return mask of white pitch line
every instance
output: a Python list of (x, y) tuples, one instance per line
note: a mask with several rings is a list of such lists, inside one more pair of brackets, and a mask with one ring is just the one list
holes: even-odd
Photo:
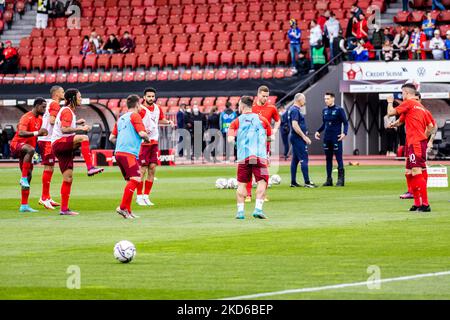
[(221, 300), (233, 300), (252, 299), (271, 296), (298, 293), (313, 292), (351, 287), (364, 286), (369, 284), (374, 285), (382, 283), (402, 281), (418, 279), (423, 278), (443, 276), (450, 275), (450, 270), (441, 272), (422, 274), (392, 278), (382, 279), (380, 280), (351, 283), (332, 285), (323, 286), (319, 287), (305, 288), (293, 289), (271, 292), (255, 294), (239, 296), (220, 299)]

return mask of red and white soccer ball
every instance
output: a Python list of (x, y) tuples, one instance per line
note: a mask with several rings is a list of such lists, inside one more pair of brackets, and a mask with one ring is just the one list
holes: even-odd
[(362, 79), (363, 73), (362, 69), (361, 69), (360, 65), (359, 65), (355, 63), (344, 63), (343, 68), (344, 76), (344, 80), (358, 80)]

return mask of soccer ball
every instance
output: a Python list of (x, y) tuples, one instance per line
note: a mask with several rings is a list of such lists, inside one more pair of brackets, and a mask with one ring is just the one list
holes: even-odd
[(216, 188), (220, 189), (224, 189), (227, 188), (228, 182), (228, 180), (224, 178), (221, 178), (217, 179), (215, 184)]
[(274, 185), (279, 185), (281, 182), (281, 177), (278, 175), (272, 175), (270, 179), (270, 183)]
[(238, 185), (237, 179), (235, 178), (229, 178), (227, 184), (227, 188), (232, 189), (237, 189)]
[(126, 240), (122, 240), (117, 243), (114, 247), (114, 257), (119, 261), (123, 263), (127, 263), (132, 261), (136, 255), (136, 249), (133, 243), (130, 242)]

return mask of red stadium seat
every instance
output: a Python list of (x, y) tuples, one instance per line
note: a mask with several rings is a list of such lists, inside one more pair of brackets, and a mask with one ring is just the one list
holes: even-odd
[(154, 54), (151, 59), (151, 66), (156, 66), (160, 68), (162, 68), (164, 67), (165, 59), (165, 54), (160, 52), (155, 54)]
[[(267, 27), (268, 21), (264, 21), (260, 22), (255, 22), (253, 31), (263, 31), (267, 30)], [(270, 18), (270, 21), (274, 20), (272, 19), (274, 18)]]
[(193, 55), (193, 59), (192, 64), (194, 65), (198, 65), (202, 67), (205, 65), (206, 61), (205, 53), (201, 52), (195, 52)]
[(228, 32), (234, 33), (239, 31), (239, 23), (235, 22), (231, 23), (227, 23), (225, 26), (225, 31)]
[(185, 30), (185, 32), (190, 34), (195, 33), (198, 31), (198, 25), (196, 24), (187, 24)]
[(215, 42), (205, 42), (202, 44), (201, 51), (206, 52), (212, 51), (215, 50), (215, 46), (216, 46)]
[[(86, 56), (84, 60), (84, 64), (85, 68), (90, 68), (91, 70), (95, 70), (97, 67), (97, 55), (93, 54), (90, 54)], [(74, 66), (72, 62), (72, 67)]]
[(192, 65), (192, 53), (190, 52), (180, 52), (179, 55), (179, 61), (178, 61), (180, 66), (184, 66), (189, 67)]
[(274, 50), (268, 50), (263, 52), (262, 60), (264, 64), (276, 65), (276, 58), (277, 52)]
[(91, 72), (93, 73), (90, 73), (88, 78), (88, 82), (93, 82), (91, 83), (98, 82), (100, 81), (100, 73), (96, 72)]
[(190, 105), (191, 98), (189, 97), (181, 97), (179, 100), (178, 104), (181, 105), (183, 104)]
[(256, 66), (261, 65), (262, 61), (262, 55), (261, 51), (257, 50), (253, 50), (249, 52), (249, 64), (258, 65)]
[(139, 54), (137, 58), (137, 67), (140, 67), (149, 68), (151, 64), (151, 55), (147, 53), (142, 53), (144, 54)]
[(50, 69), (54, 71), (57, 70), (58, 66), (58, 57), (54, 55), (46, 55), (45, 58), (45, 65), (46, 69)]
[(179, 53), (184, 52), (187, 50), (187, 43), (176, 43), (174, 49), (173, 48), (174, 52), (175, 52)]
[(124, 73), (123, 77), (123, 81), (126, 82), (130, 82), (134, 81), (135, 76), (135, 72), (133, 71), (128, 71)]
[(167, 104), (168, 107), (177, 107), (180, 99), (177, 97), (172, 97), (168, 99)]
[(32, 59), (32, 63), (31, 65), (33, 69), (44, 70), (45, 68), (45, 61), (44, 57), (40, 56), (34, 56)]
[(56, 55), (56, 48), (54, 47), (45, 47), (43, 54), (45, 56), (51, 56)]
[[(438, 19), (438, 21), (443, 22), (450, 22), (450, 10), (444, 10), (446, 11), (441, 11), (441, 13)], [(445, 34), (441, 34), (442, 37)]]
[(221, 56), (220, 52), (216, 51), (211, 51), (206, 54), (206, 63), (207, 65), (211, 65), (218, 66), (220, 62), (220, 56)]
[(166, 54), (165, 59), (165, 64), (166, 66), (170, 66), (174, 68), (176, 68), (178, 65), (178, 53), (176, 52), (170, 52)]
[(137, 64), (137, 55), (134, 53), (129, 53), (131, 54), (126, 54), (124, 60), (124, 68), (128, 68), (135, 69)]
[(112, 76), (111, 72), (106, 72), (102, 73), (100, 78), (100, 82), (111, 82), (112, 78)]
[(245, 35), (245, 40), (246, 42), (257, 41), (258, 39), (258, 33), (254, 31), (250, 32), (247, 32)]
[(395, 17), (394, 15), (393, 21), (396, 23), (404, 23), (408, 22), (409, 16), (410, 16), (410, 12), (408, 11), (399, 11)]
[(63, 69), (67, 71), (70, 70), (71, 66), (70, 62), (71, 60), (71, 56), (67, 55), (60, 55), (58, 61), (58, 66), (57, 64), (58, 69)]
[(227, 41), (222, 41), (224, 42), (219, 42), (216, 47), (216, 50), (219, 51), (227, 51), (229, 48), (229, 42)]
[(259, 45), (259, 42), (255, 41), (247, 41), (249, 42), (245, 42), (244, 46), (244, 50), (248, 51), (257, 50)]
[(175, 43), (187, 44), (189, 41), (190, 36), (187, 34), (180, 34), (176, 36)]
[(265, 42), (260, 42), (259, 45), (259, 49), (263, 51), (267, 50), (271, 50), (272, 48), (272, 42), (270, 41), (263, 41)]
[(284, 50), (288, 49), (288, 41), (282, 40), (278, 40), (280, 41), (275, 41), (273, 44), (273, 49), (277, 51)]
[(240, 28), (239, 31), (244, 32), (249, 32), (253, 30), (254, 22), (247, 21), (245, 22), (244, 22), (240, 24)]
[(123, 73), (121, 72), (113, 72), (112, 75), (112, 82), (121, 82), (123, 79)]
[(34, 56), (42, 56), (43, 54), (44, 48), (40, 46), (34, 46), (33, 48), (32, 46), (31, 55)]
[(113, 68), (122, 69), (123, 67), (124, 55), (122, 54), (113, 54), (111, 58), (111, 68)]
[(414, 23), (420, 23), (424, 19), (425, 15), (423, 11), (412, 11), (409, 17), (408, 21)]
[(248, 63), (248, 53), (245, 51), (237, 51), (239, 52), (235, 52), (234, 59), (236, 65), (247, 65)]
[(200, 33), (194, 33), (196, 34), (191, 34), (190, 39), (190, 44), (195, 43), (202, 43), (203, 41), (203, 39), (204, 35)]
[(282, 50), (284, 51), (279, 51), (277, 52), (277, 56), (276, 61), (277, 59), (277, 64), (281, 64), (288, 65), (290, 61), (290, 54), (289, 50)]
[(161, 97), (157, 98), (156, 104), (161, 107), (162, 107), (165, 106), (163, 107), (167, 106), (168, 98), (164, 97)]

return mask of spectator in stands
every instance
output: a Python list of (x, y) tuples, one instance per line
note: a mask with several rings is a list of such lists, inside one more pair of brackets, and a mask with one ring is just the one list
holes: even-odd
[[(176, 115), (176, 119), (177, 129), (185, 129), (185, 116), (186, 104), (182, 103), (184, 104), (181, 104), (179, 109)], [(183, 157), (183, 151), (184, 151), (181, 143), (182, 143), (183, 138), (182, 137), (181, 131), (179, 132), (178, 133), (178, 153), (179, 157)]]
[(1, 142), (2, 149), (0, 150), (2, 153), (2, 158), (5, 159), (9, 159), (10, 155), (10, 147), (9, 142), (8, 135), (7, 131), (3, 130), (2, 130), (0, 138)]
[(394, 58), (394, 54), (393, 50), (394, 50), (393, 46), (391, 44), (389, 39), (386, 39), (384, 44), (382, 48), (382, 57), (384, 61), (389, 62), (387, 61), (392, 61)]
[(103, 41), (101, 37), (97, 35), (98, 34), (94, 31), (92, 31), (89, 39), (95, 46), (95, 51), (96, 53), (100, 51), (102, 46), (103, 46)]
[(18, 59), (19, 61), (18, 51), (13, 47), (12, 46), (12, 42), (8, 40), (8, 41), (5, 42), (5, 49), (3, 50), (4, 60), (3, 67), (5, 75), (6, 74), (14, 74), (18, 72)]
[(297, 65), (296, 68), (298, 72), (297, 74), (300, 76), (303, 76), (308, 74), (310, 69), (311, 69), (311, 63), (309, 59), (307, 59), (305, 51), (301, 51), (299, 55), (299, 57), (297, 61)]
[[(317, 71), (323, 67), (326, 63), (325, 48), (321, 40), (317, 43), (317, 45), (313, 47), (312, 52), (313, 50), (312, 61), (314, 71)], [(321, 72), (317, 74), (318, 79), (319, 78), (328, 71), (325, 67)]]
[(376, 55), (378, 58), (379, 53), (381, 50), (385, 41), (384, 40), (384, 36), (383, 32), (380, 28), (379, 25), (375, 24), (374, 26), (374, 30), (372, 35), (372, 39), (371, 43), (372, 43), (374, 48), (376, 51)]
[(335, 51), (334, 53), (333, 42), (334, 38), (338, 37), (339, 33), (341, 29), (339, 21), (336, 18), (334, 12), (331, 12), (328, 21), (325, 22), (324, 33), (327, 37), (329, 41), (330, 53), (330, 59), (333, 59), (336, 55)]
[(402, 60), (407, 59), (408, 54), (407, 50), (409, 43), (409, 36), (405, 28), (401, 28), (400, 32), (396, 34), (396, 35), (393, 42), (393, 47), (395, 51), (394, 54), (394, 60)]
[(376, 56), (374, 47), (370, 41), (366, 38), (364, 38), (360, 40), (360, 41), (365, 49), (367, 50), (368, 54), (369, 61), (370, 60), (374, 60)]
[(384, 123), (385, 133), (386, 141), (385, 139), (386, 145), (385, 144), (386, 150), (386, 155), (389, 156), (396, 156), (397, 142), (397, 128), (393, 128), (389, 125), (397, 120), (395, 116), (391, 116), (385, 115), (384, 118)]
[(125, 31), (123, 37), (120, 41), (120, 45), (121, 49), (120, 49), (122, 53), (130, 53), (134, 51), (135, 45), (135, 44), (128, 31)]
[(330, 17), (330, 11), (328, 10), (327, 9), (324, 13), (320, 14), (317, 20), (317, 22), (320, 27), (323, 33), (325, 30), (325, 24), (328, 20)]
[(49, 18), (57, 18), (64, 17), (65, 15), (65, 7), (64, 3), (60, 0), (52, 0), (50, 5), (49, 14)]
[(446, 34), (445, 47), (446, 45), (445, 58), (446, 60), (450, 60), (450, 30), (447, 30)]
[(4, 69), (5, 57), (3, 53), (4, 47), (3, 41), (2, 43), (0, 40), (0, 74), (3, 74), (4, 73)]
[[(208, 132), (209, 136), (209, 139), (210, 143), (214, 144), (219, 143), (216, 141), (217, 137), (216, 132), (220, 131), (220, 114), (217, 106), (214, 106), (210, 111), (209, 115), (207, 117), (207, 129), (209, 130), (211, 129), (215, 131), (211, 132)], [(211, 154), (213, 158), (213, 162), (217, 162), (216, 155), (220, 152), (216, 152), (216, 149), (213, 149), (211, 153)], [(205, 156), (209, 157), (209, 154)]]
[(340, 57), (335, 60), (335, 64), (337, 64), (341, 62), (345, 57), (347, 52), (346, 44), (346, 40), (343, 36), (343, 31), (341, 30), (343, 29), (339, 30), (338, 36), (333, 38), (333, 44), (332, 42), (333, 52), (333, 56), (337, 56), (342, 53)]
[(420, 30), (419, 26), (415, 26), (413, 31), (410, 37), (410, 40), (408, 48), (409, 52), (409, 59), (420, 60), (420, 59), (424, 60), (426, 59), (426, 55), (424, 50), (424, 43), (427, 41), (425, 33)]
[(46, 29), (48, 24), (48, 16), (50, 8), (50, 1), (48, 0), (38, 0), (38, 5), (36, 19), (36, 28), (41, 29)]
[(438, 10), (436, 9), (443, 11), (445, 11), (445, 7), (444, 6), (439, 0), (432, 0), (432, 10)]
[(295, 69), (296, 65), (297, 58), (300, 52), (301, 46), (301, 31), (297, 26), (296, 20), (291, 18), (290, 22), (290, 26), (291, 26), (288, 32), (288, 38), (290, 42), (290, 49), (292, 65), (292, 68)]
[(426, 35), (428, 39), (431, 39), (433, 37), (433, 33), (435, 29), (436, 25), (436, 20), (434, 19), (432, 19), (431, 13), (429, 10), (426, 14), (426, 19), (423, 20), (422, 25), (422, 29), (423, 31)]
[(104, 44), (102, 48), (100, 53), (108, 54), (112, 54), (120, 52), (120, 43), (115, 34), (110, 34), (112, 35), (109, 35), (108, 39)]
[(440, 35), (440, 31), (438, 29), (434, 31), (434, 36), (430, 41), (430, 42), (429, 46), (432, 51), (433, 59), (436, 60), (443, 60), (444, 58), (444, 52), (446, 48), (445, 45), (444, 41), (441, 37)]
[(364, 41), (362, 40), (358, 41), (357, 40), (357, 45), (355, 49), (353, 49), (352, 53), (353, 57), (353, 61), (360, 61), (362, 62), (367, 61), (369, 60), (369, 56), (368, 51), (364, 46)]
[(322, 31), (320, 27), (316, 22), (317, 21), (312, 20), (310, 23), (310, 38), (309, 38), (311, 53), (311, 57), (313, 57), (313, 48), (317, 46), (319, 42), (322, 43)]
[(348, 21), (345, 34), (345, 38), (346, 38), (348, 42), (347, 45), (349, 45), (353, 38), (356, 38), (356, 34), (354, 26), (354, 23), (358, 22), (357, 21), (357, 19), (353, 17), (353, 14), (349, 12), (348, 15)]
[[(192, 107), (192, 115), (193, 127), (191, 135), (191, 142), (192, 146), (195, 147), (194, 140), (195, 127), (196, 127), (200, 129), (203, 134), (206, 130), (207, 126), (207, 118), (200, 110), (198, 105), (194, 104)], [(197, 150), (194, 148), (193, 147), (193, 151), (191, 159), (194, 160), (194, 156), (197, 161), (201, 156), (205, 146), (205, 142), (203, 138), (203, 136), (200, 136), (195, 138), (200, 139), (202, 139), (202, 148), (201, 150)]]
[(353, 61), (354, 59), (353, 49), (354, 50), (355, 50), (358, 44), (358, 40), (355, 38), (351, 38), (348, 44), (347, 51), (347, 57), (349, 61)]
[(363, 14), (363, 10), (362, 9), (358, 7), (357, 2), (358, 1), (354, 2), (350, 9), (351, 16), (357, 19), (359, 18), (360, 14)]
[(358, 21), (355, 28), (356, 30), (356, 38), (358, 39), (362, 39), (368, 37), (368, 23), (366, 18), (364, 14), (362, 12), (359, 16)]
[(92, 42), (88, 36), (84, 36), (81, 52), (79, 53), (85, 56), (89, 54), (96, 54), (96, 47), (94, 43)]
[(5, 0), (0, 0), (0, 13), (3, 13), (5, 8)]
[(389, 27), (385, 27), (383, 30), (384, 40), (388, 39), (392, 42), (394, 40), (394, 36), (392, 32), (392, 29)]
[(409, 11), (409, 0), (402, 0), (402, 3), (403, 11)]

